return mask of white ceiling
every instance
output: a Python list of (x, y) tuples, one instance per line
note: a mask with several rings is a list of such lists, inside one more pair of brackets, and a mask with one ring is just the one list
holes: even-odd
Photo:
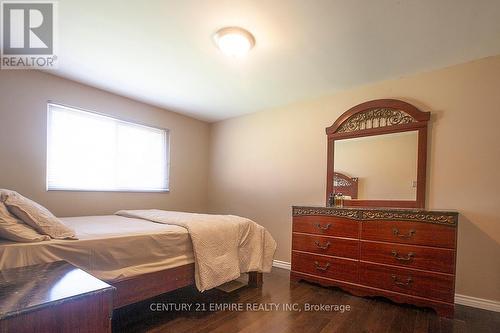
[[(215, 121), (337, 91), (341, 89), (459, 63), (500, 53), (500, 0), (250, 0), (131, 0), (59, 0), (59, 68), (55, 74), (207, 121)], [(225, 57), (215, 48), (211, 36), (219, 28), (232, 25), (244, 27), (256, 36), (256, 45), (246, 58), (238, 60)]]

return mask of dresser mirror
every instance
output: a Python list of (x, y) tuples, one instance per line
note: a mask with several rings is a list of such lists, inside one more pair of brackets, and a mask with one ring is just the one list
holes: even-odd
[(427, 126), (431, 113), (421, 111), (412, 105), (402, 101), (385, 99), (372, 101), (360, 104), (343, 113), (333, 125), (327, 128), (328, 144), (327, 205), (332, 194), (343, 194), (345, 206), (425, 208), (425, 178), (427, 150)]
[[(334, 150), (335, 154), (334, 163), (334, 171), (339, 174), (334, 177), (334, 189), (336, 193), (340, 193), (349, 199), (374, 200), (395, 200), (416, 201), (417, 175), (417, 157), (418, 131), (407, 131), (409, 132), (392, 133), (373, 136), (336, 140)], [(344, 186), (349, 182), (341, 181), (341, 175), (354, 179), (357, 184), (356, 194), (349, 190), (344, 190)]]

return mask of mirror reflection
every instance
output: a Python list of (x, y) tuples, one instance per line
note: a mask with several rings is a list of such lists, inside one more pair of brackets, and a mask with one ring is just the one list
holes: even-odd
[(414, 131), (404, 132), (339, 140), (335, 140), (334, 153), (334, 193), (342, 193), (346, 199), (379, 200), (416, 200), (417, 174), (418, 131)]

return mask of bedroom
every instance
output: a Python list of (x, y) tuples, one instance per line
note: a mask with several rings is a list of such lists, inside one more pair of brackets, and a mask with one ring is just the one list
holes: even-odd
[(52, 1), (2, 1), (2, 57), (0, 75), (0, 217), (0, 332), (64, 331), (165, 332), (358, 332), (363, 331), (494, 332), (500, 324), (500, 175), (500, 133), (500, 1), (456, 1), (161, 1), (139, 2), (62, 0)]

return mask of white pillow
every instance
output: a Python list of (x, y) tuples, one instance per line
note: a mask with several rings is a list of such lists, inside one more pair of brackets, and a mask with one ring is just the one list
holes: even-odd
[(35, 242), (47, 240), (50, 240), (50, 237), (46, 235), (42, 235), (35, 231), (35, 230), (18, 219), (11, 214), (9, 212), (6, 206), (0, 201), (0, 237), (9, 240), (19, 242)]
[(3, 200), (9, 211), (17, 217), (40, 233), (56, 239), (77, 239), (74, 230), (73, 230), (65, 225), (46, 208), (16, 192), (5, 190), (0, 190), (0, 196)]

